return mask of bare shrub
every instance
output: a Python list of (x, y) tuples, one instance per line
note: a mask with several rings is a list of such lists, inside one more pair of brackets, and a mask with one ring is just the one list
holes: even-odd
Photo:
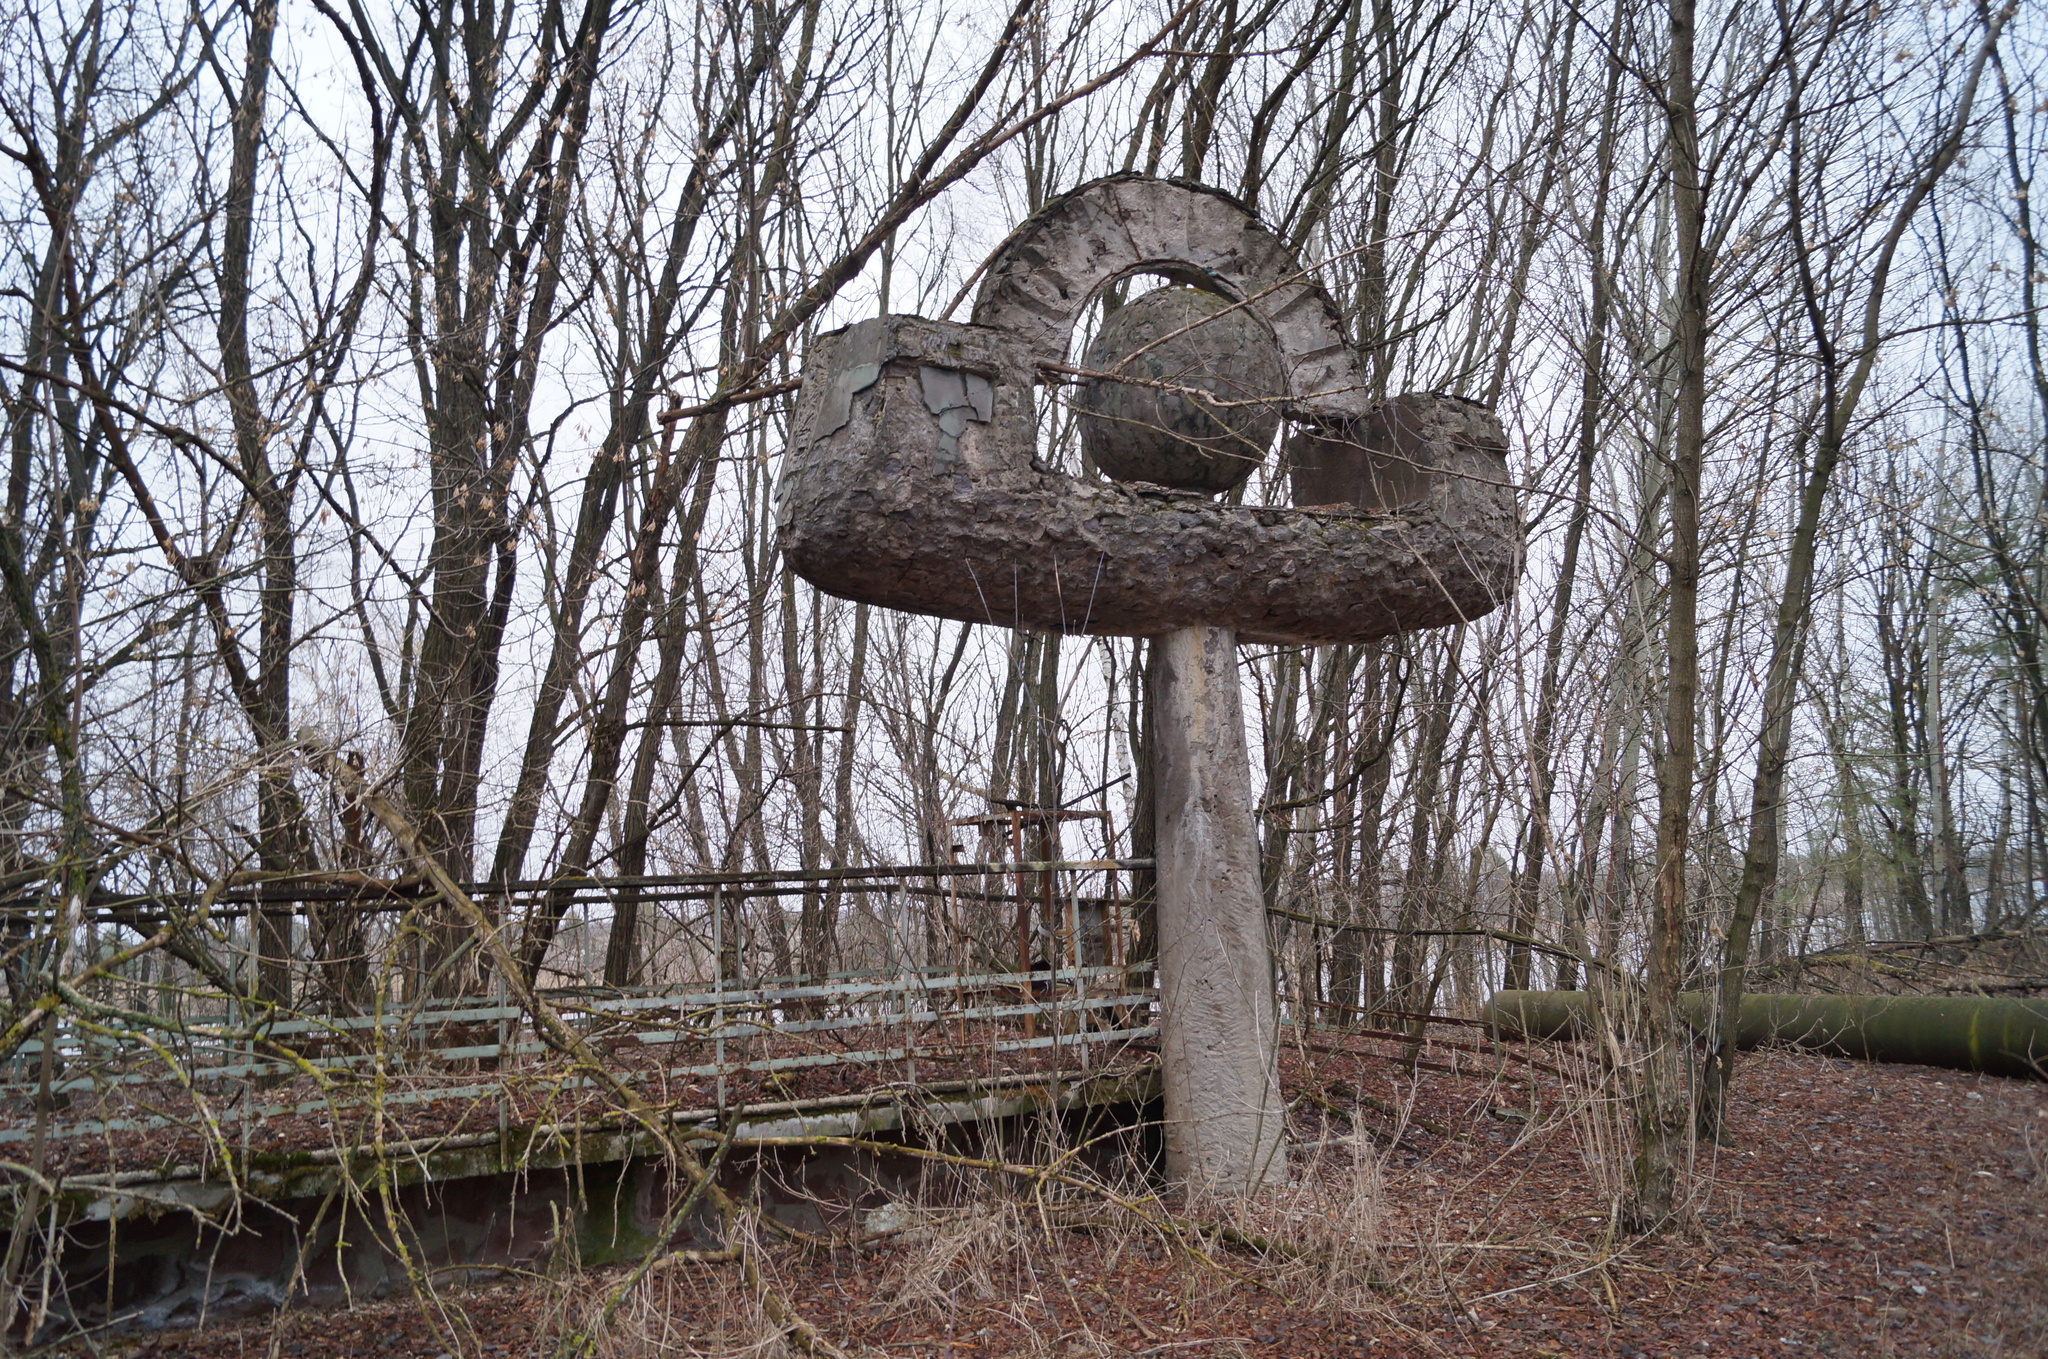
[(563, 1352), (572, 1352), (573, 1337), (583, 1338), (581, 1353), (595, 1359), (779, 1359), (795, 1353), (781, 1327), (770, 1318), (759, 1293), (747, 1287), (742, 1273), (726, 1262), (697, 1260), (681, 1254), (663, 1259), (604, 1316), (612, 1297), (612, 1288), (592, 1289), (590, 1275), (572, 1272), (557, 1281), (542, 1334), (564, 1338)]

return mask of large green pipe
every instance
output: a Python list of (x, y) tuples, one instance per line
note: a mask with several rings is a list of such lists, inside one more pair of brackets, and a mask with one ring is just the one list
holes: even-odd
[[(1738, 1028), (1738, 1046), (1747, 1049), (1769, 1041), (1836, 1055), (1877, 1061), (1921, 1064), (1989, 1074), (2041, 1079), (2048, 1076), (2048, 1000), (1964, 997), (1762, 994), (1744, 994)], [(1482, 1014), (1498, 1033), (1541, 1039), (1578, 1036), (1585, 1030), (1591, 1000), (1585, 992), (1502, 991), (1491, 997)], [(1697, 1029), (1704, 1024), (1702, 993), (1688, 992), (1679, 997), (1680, 1019)]]

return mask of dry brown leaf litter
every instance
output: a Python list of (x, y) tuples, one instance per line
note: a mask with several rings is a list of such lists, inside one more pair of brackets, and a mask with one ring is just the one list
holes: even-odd
[[(1654, 1242), (1614, 1241), (1587, 1142), (1613, 1129), (1584, 1112), (1557, 1116), (1572, 1094), (1549, 1080), (1402, 1072), (1381, 1045), (1372, 1055), (1293, 1053), (1285, 1065), (1299, 1141), (1323, 1144), (1317, 1175), (1353, 1184), (1369, 1171), (1372, 1196), (1351, 1199), (1353, 1239), (1367, 1242), (1354, 1278), (1334, 1279), (1326, 1267), (1220, 1247), (1209, 1264), (1175, 1253), (1144, 1232), (1035, 1225), (1030, 1207), (993, 1201), (980, 1228), (938, 1225), (908, 1241), (804, 1255), (791, 1246), (772, 1249), (784, 1292), (851, 1352), (874, 1355), (1199, 1356), (2026, 1356), (2048, 1355), (2048, 1089), (2031, 1083), (1767, 1052), (1743, 1063), (1732, 1107), (1736, 1146), (1704, 1154), (1692, 1226)], [(412, 1299), (222, 1323), (198, 1333), (129, 1338), (114, 1352), (158, 1356), (304, 1355), (304, 1359), (546, 1355), (623, 1275), (595, 1270), (582, 1276), (443, 1290), (430, 1308)], [(780, 1349), (723, 1267), (689, 1264), (660, 1271), (621, 1308), (600, 1355), (773, 1354)], [(1376, 1150), (1358, 1160), (1334, 1109), (1351, 1109)]]

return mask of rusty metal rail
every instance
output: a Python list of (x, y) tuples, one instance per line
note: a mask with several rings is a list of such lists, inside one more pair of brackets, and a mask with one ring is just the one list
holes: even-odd
[[(629, 1041), (644, 1047), (992, 1020), (1040, 1020), (1057, 1029), (1061, 1020), (1150, 1005), (1153, 995), (1128, 991), (1127, 983), (1150, 968), (1097, 966), (969, 975), (876, 976), (826, 984), (596, 997), (550, 996), (564, 1020), (611, 1045)], [(545, 1054), (551, 1049), (536, 1039), (446, 1044), (412, 1042), (452, 1027), (506, 1022), (522, 1025), (527, 1013), (515, 1005), (458, 1002), (391, 1015), (330, 1018), (306, 1017), (235, 1027), (185, 1024), (165, 1025), (167, 1034), (184, 1040), (179, 1076), (194, 1083), (277, 1078), (314, 1070), (343, 1070), (403, 1058), (408, 1064), (494, 1060)], [(143, 1069), (114, 1072), (100, 1066), (89, 1075), (55, 1081), (49, 1089), (62, 1093), (169, 1079), (160, 1055), (141, 1043), (125, 1044), (94, 1035), (59, 1039), (58, 1055), (64, 1062), (125, 1055)], [(730, 1070), (771, 1071), (882, 1058), (870, 1053), (809, 1055), (730, 1064)], [(372, 1034), (390, 1041), (366, 1051), (310, 1056), (297, 1050), (312, 1041)], [(1069, 988), (1068, 993), (1042, 1001), (944, 1006), (943, 1001), (1051, 987)], [(606, 1017), (630, 1017), (654, 1010), (678, 1011), (675, 1024), (619, 1031), (601, 1027)], [(1069, 1036), (1069, 1042), (1094, 1042), (1139, 1036), (1136, 1030), (1108, 1026)], [(990, 1050), (1007, 1051), (1058, 1043), (1055, 1038), (1024, 1043), (995, 1041)], [(799, 1006), (820, 1003), (841, 1007), (841, 1013), (809, 1018)], [(35, 1085), (35, 1081), (0, 1080), (0, 1092)], [(40, 1054), (41, 1042), (32, 1039), (21, 1048), (27, 1058)], [(252, 1046), (281, 1052), (273, 1057), (250, 1057)], [(1089, 983), (1106, 983), (1107, 994), (1088, 995)]]
[[(668, 1049), (672, 1059), (646, 1068), (625, 1062), (615, 1076), (631, 1083), (803, 1071), (836, 1066), (885, 1066), (971, 1051), (991, 1055), (1042, 1051), (1087, 1070), (1093, 1049), (1152, 1039), (1152, 992), (1131, 986), (1150, 966), (1051, 968), (1025, 973), (870, 976), (833, 983), (756, 987), (724, 992), (693, 987), (666, 993), (558, 996), (562, 1018), (610, 1049)], [(567, 1071), (551, 1076), (543, 1062), (508, 1070), (508, 1064), (549, 1055), (517, 1006), (458, 1002), (406, 1014), (328, 1019), (301, 1017), (238, 1029), (166, 1024), (164, 1038), (183, 1037), (176, 1051), (165, 1041), (120, 1044), (100, 1035), (59, 1034), (60, 1068), (85, 1068), (47, 1087), (67, 1098), (153, 1085), (246, 1088), (316, 1072), (340, 1078), (342, 1089), (317, 1099), (243, 1104), (232, 1113), (236, 1122), (320, 1112), (348, 1093), (356, 1073), (424, 1072), (461, 1063), (497, 1063), (493, 1080), (469, 1079), (377, 1093), (382, 1105), (415, 1105), (449, 1099), (482, 1100), (502, 1093), (508, 1077), (549, 1075), (555, 1089), (592, 1089), (594, 1079)], [(177, 1117), (64, 1119), (46, 1128), (45, 1136), (75, 1137), (183, 1126)], [(500, 1024), (496, 1041), (416, 1044), (412, 1039), (450, 1026)], [(374, 1039), (369, 1050), (314, 1056), (296, 1051), (310, 1040), (336, 1036)], [(793, 1039), (808, 1045), (838, 1033), (868, 1041), (848, 1048), (769, 1055), (768, 1049)], [(30, 1141), (34, 1128), (12, 1121), (0, 1129), (0, 1145)], [(0, 1082), (0, 1098), (28, 1096), (38, 1088), (34, 1079)], [(646, 1017), (656, 1009), (676, 1012), (672, 1025), (649, 1024)], [(606, 1028), (620, 1019), (639, 1024)]]
[[(602, 1082), (544, 1041), (541, 1027), (493, 972), (434, 972), (422, 940), (447, 937), (434, 893), (420, 882), (352, 874), (239, 883), (212, 895), (103, 891), (62, 917), (33, 896), (0, 900), (0, 916), (48, 929), (72, 959), (104, 956), (125, 931), (153, 931), (175, 921), (187, 954), (154, 956), (109, 972), (64, 1004), (0, 1062), (0, 1146), (287, 1117), (496, 1099), (505, 1123), (538, 1086), (561, 1094), (622, 1080), (648, 1090), (714, 1081), (722, 1109), (730, 1081), (753, 1094), (826, 1067), (867, 1067), (856, 1085), (916, 1084), (918, 1077), (1039, 1065), (1090, 1068), (1121, 1047), (1153, 1037), (1150, 965), (1128, 958), (1130, 901), (1116, 892), (1118, 875), (1150, 866), (1143, 860), (1012, 858), (1003, 861), (620, 878), (580, 877), (468, 886), (517, 940), (525, 919), (570, 900), (579, 908), (546, 971), (572, 984), (536, 989), (544, 1006), (614, 1061)], [(778, 898), (829, 898), (842, 973), (763, 977), (797, 918)], [(638, 919), (646, 929), (655, 985), (596, 985), (591, 944), (616, 919)], [(319, 931), (350, 915), (362, 920), (355, 959), (317, 943)], [(292, 985), (277, 999), (264, 999), (262, 968), (288, 967)], [(32, 955), (6, 977), (11, 997), (34, 994)], [(290, 957), (263, 957), (283, 919)], [(614, 917), (611, 908), (630, 899), (643, 913)], [(468, 993), (440, 994), (451, 979)], [(354, 990), (338, 984), (354, 966)]]

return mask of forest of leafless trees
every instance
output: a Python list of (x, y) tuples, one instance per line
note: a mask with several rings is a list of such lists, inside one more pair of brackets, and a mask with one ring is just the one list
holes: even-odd
[[(1223, 187), (1275, 228), (1337, 300), (1377, 395), (1436, 390), (1492, 404), (1506, 423), (1529, 539), (1521, 590), (1484, 619), (1370, 645), (1242, 649), (1267, 897), (1293, 1013), (1469, 1010), (1496, 987), (1584, 985), (1589, 969), (1651, 981), (1644, 1033), (1657, 1051), (1659, 995), (1844, 942), (1965, 935), (2040, 924), (2048, 878), (2048, 271), (2030, 201), (2048, 132), (2048, 30), (2008, 1), (1457, 5), (1444, 0), (1020, 0), (1007, 12), (929, 0), (424, 0), (392, 7), (347, 0), (33, 0), (0, 24), (0, 405), (8, 467), (0, 543), (0, 875), (7, 887), (1, 1061), (101, 986), (203, 985), (258, 1005), (356, 1006), (377, 987), (455, 995), (491, 969), (461, 917), (275, 908), (183, 930), (94, 914), (95, 899), (198, 899), (251, 881), (390, 881), (434, 865), (488, 902), (491, 884), (1007, 858), (962, 819), (1021, 806), (1095, 810), (1025, 857), (1144, 859), (1143, 641), (971, 626), (846, 604), (797, 579), (778, 556), (772, 491), (812, 337), (881, 311), (958, 317), (986, 253), (1038, 205), (1093, 177), (1129, 168)], [(540, 891), (500, 922), (530, 975), (658, 984), (674, 941), (709, 930), (701, 903), (601, 907)], [(760, 975), (850, 971), (868, 897), (824, 890), (748, 901), (736, 926)], [(1685, 1122), (1676, 1044), (1645, 1068), (1648, 1140)], [(1044, 457), (1080, 467), (1071, 414), (1050, 384), (1038, 406)], [(1286, 469), (1270, 462), (1242, 494), (1286, 501)]]

